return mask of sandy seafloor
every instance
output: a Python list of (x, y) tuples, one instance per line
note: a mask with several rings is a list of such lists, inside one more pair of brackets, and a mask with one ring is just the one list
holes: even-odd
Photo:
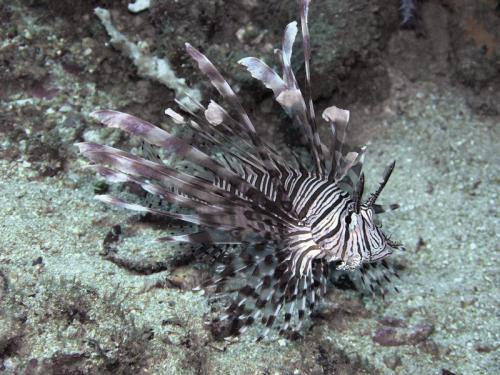
[[(128, 241), (119, 250), (124, 257), (169, 260), (179, 250), (152, 242), (162, 232), (147, 225), (138, 225), (129, 213), (109, 208), (93, 199), (96, 175), (82, 168), (87, 162), (77, 157), (72, 158), (64, 172), (48, 178), (40, 178), (33, 164), (24, 160), (0, 159), (0, 374), (99, 374), (103, 373), (160, 374), (500, 374), (500, 225), (498, 215), (500, 173), (498, 116), (482, 116), (471, 110), (460, 90), (450, 85), (410, 82), (395, 73), (391, 94), (365, 127), (375, 129), (366, 157), (365, 170), (369, 190), (375, 186), (385, 166), (395, 158), (397, 166), (381, 198), (386, 203), (399, 202), (403, 208), (383, 216), (384, 228), (407, 246), (407, 252), (396, 255), (405, 268), (396, 284), (400, 292), (390, 294), (386, 299), (363, 297), (351, 290), (331, 291), (320, 317), (313, 318), (304, 333), (304, 338), (297, 341), (281, 339), (255, 343), (256, 331), (251, 331), (236, 342), (215, 341), (203, 321), (211, 312), (204, 292), (191, 292), (188, 284), (199, 276), (196, 267), (190, 266), (146, 276), (132, 273), (103, 258), (101, 243), (111, 224), (123, 223)], [(174, 275), (182, 287), (150, 287), (158, 281)], [(383, 334), (395, 345), (382, 345), (373, 338)], [(11, 101), (9, 109), (34, 102)], [(82, 114), (87, 117), (89, 104), (83, 104)], [(418, 329), (426, 330), (418, 337)]]

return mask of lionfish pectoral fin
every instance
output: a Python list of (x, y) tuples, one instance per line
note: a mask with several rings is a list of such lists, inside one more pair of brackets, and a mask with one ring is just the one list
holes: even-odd
[(242, 241), (234, 238), (227, 234), (228, 233), (213, 231), (201, 231), (189, 234), (166, 236), (155, 239), (159, 242), (169, 242), (184, 243), (206, 245), (228, 245), (241, 244)]
[(396, 268), (393, 262), (387, 259), (380, 260), (368, 263), (364, 263), (359, 269), (349, 273), (349, 277), (359, 291), (368, 294), (378, 294), (384, 296), (389, 292), (389, 285), (394, 291), (399, 292), (396, 286), (392, 284), (395, 278), (399, 278)]
[[(257, 246), (248, 246), (241, 254), (233, 254), (230, 263), (219, 267), (216, 281), (227, 286), (240, 285), (230, 298), (231, 302), (226, 308), (222, 318), (216, 322), (226, 321), (225, 334), (234, 336), (241, 334), (251, 325), (256, 322), (260, 323), (264, 328), (261, 338), (265, 338), (277, 322), (281, 322), (281, 333), (300, 327), (304, 319), (321, 299), (326, 291), (326, 287), (328, 275), (328, 266), (324, 260), (304, 257), (299, 263), (293, 263), (286, 249), (278, 250), (267, 244), (261, 244)], [(302, 261), (309, 265), (306, 267), (301, 267)], [(302, 272), (294, 268), (302, 268)]]

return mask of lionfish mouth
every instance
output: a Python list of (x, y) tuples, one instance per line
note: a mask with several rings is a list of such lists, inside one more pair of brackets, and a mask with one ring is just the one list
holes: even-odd
[[(372, 209), (375, 214), (385, 210), (376, 203), (395, 166), (394, 162), (389, 165), (377, 190), (363, 204), (364, 176), (362, 172), (364, 148), (356, 148), (346, 142), (349, 111), (332, 106), (324, 110), (322, 117), (331, 130), (330, 138), (324, 142), (320, 137), (311, 93), (310, 66), (311, 49), (307, 19), (310, 0), (300, 0), (300, 13), (305, 69), (305, 90), (301, 91), (291, 66), (293, 44), (298, 30), (296, 21), (287, 25), (281, 51), (276, 49), (283, 72), (279, 74), (259, 58), (247, 57), (238, 62), (273, 92), (274, 97), (301, 132), (311, 161), (308, 167), (293, 149), (286, 150), (286, 155), (260, 138), (235, 92), (208, 58), (190, 44), (186, 44), (187, 52), (221, 95), (228, 109), (211, 100), (207, 107), (194, 99), (189, 98), (198, 109), (195, 113), (178, 101), (182, 115), (169, 108), (166, 112), (172, 127), (180, 125), (188, 127), (201, 137), (201, 144), (173, 135), (166, 130), (131, 115), (111, 110), (98, 110), (91, 115), (109, 128), (117, 128), (142, 139), (143, 145), (142, 156), (107, 146), (89, 142), (79, 144), (80, 152), (94, 163), (94, 169), (109, 181), (139, 186), (151, 197), (157, 198), (157, 204), (138, 204), (107, 195), (97, 196), (99, 200), (123, 208), (183, 222), (187, 228), (195, 228), (193, 232), (161, 237), (159, 241), (187, 244), (193, 248), (220, 247), (227, 256), (209, 285), (225, 288), (232, 301), (219, 321), (228, 322), (228, 336), (241, 334), (256, 321), (266, 326), (264, 337), (276, 321), (280, 319), (280, 333), (298, 332), (304, 319), (324, 297), (329, 286), (330, 261), (342, 260), (339, 267), (354, 273), (358, 272), (365, 289), (385, 291), (382, 283), (395, 273), (384, 258), (391, 253), (390, 248), (403, 248), (400, 244), (385, 237), (384, 246), (372, 259), (369, 246), (348, 252), (349, 230), (340, 230), (349, 226), (352, 212), (359, 214), (362, 207)], [(188, 164), (193, 168), (181, 169), (157, 156), (156, 147)], [(338, 252), (334, 257), (318, 245), (328, 240)], [(367, 237), (363, 231), (358, 238)], [(207, 149), (218, 150), (208, 154)]]

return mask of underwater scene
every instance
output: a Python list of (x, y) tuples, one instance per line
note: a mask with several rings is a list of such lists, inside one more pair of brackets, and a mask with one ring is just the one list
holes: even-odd
[(500, 4), (499, 0), (0, 0), (0, 375), (154, 374), (317, 375), (370, 374), (500, 375)]

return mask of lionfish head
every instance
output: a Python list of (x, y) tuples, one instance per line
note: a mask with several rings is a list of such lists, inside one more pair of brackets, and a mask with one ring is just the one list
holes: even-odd
[[(377, 199), (385, 186), (395, 166), (395, 162), (392, 162), (385, 171), (383, 179), (376, 191), (372, 193), (366, 201), (362, 203), (362, 197), (364, 189), (364, 174), (361, 173), (356, 186), (346, 210), (342, 214), (340, 220), (341, 224), (340, 228), (342, 241), (342, 251), (340, 259), (340, 264), (337, 269), (351, 270), (358, 268), (364, 263), (370, 263), (379, 261), (391, 254), (394, 249), (405, 249), (401, 244), (390, 239), (390, 237), (383, 232), (377, 218), (377, 214), (384, 212), (385, 208), (383, 206), (376, 204)], [(399, 205), (391, 205), (389, 209), (395, 209)]]

